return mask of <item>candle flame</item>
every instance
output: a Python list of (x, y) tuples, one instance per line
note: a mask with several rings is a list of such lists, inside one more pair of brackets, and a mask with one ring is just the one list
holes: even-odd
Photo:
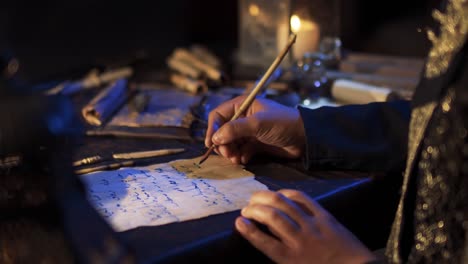
[(259, 15), (260, 10), (258, 6), (254, 4), (251, 4), (249, 7), (249, 11), (250, 15), (255, 17)]
[(290, 21), (291, 31), (294, 33), (298, 33), (301, 27), (301, 20), (299, 16), (297, 15), (292, 15)]

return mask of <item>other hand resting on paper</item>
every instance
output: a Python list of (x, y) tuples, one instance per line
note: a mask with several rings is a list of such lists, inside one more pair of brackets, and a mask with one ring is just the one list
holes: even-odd
[(205, 145), (208, 147), (214, 144), (218, 146), (214, 150), (219, 154), (229, 159), (234, 163), (247, 163), (256, 152), (264, 152), (275, 155), (288, 158), (297, 158), (301, 156), (304, 150), (305, 142), (305, 134), (302, 120), (298, 110), (293, 108), (282, 105), (270, 100), (264, 99), (256, 99), (245, 112), (244, 115), (233, 121), (229, 121), (238, 109), (244, 100), (246, 96), (240, 96), (222, 104), (210, 112), (209, 116), (207, 133), (205, 139)]
[[(269, 191), (258, 191), (251, 198), (248, 205), (242, 209), (241, 214), (235, 221), (235, 226), (239, 233), (255, 247), (276, 263), (369, 263), (376, 260), (375, 256), (348, 230), (343, 226), (330, 214), (315, 201), (302, 192), (291, 190), (281, 190), (277, 192)], [(266, 226), (271, 234), (263, 232), (252, 220)]]

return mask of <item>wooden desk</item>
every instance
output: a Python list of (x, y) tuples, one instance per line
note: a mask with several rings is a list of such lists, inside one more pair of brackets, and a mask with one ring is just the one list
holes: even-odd
[[(71, 173), (63, 174), (59, 168), (67, 167), (69, 151), (73, 151), (74, 159), (100, 154), (135, 151), (174, 147), (185, 147), (189, 150), (176, 156), (169, 156), (143, 160), (138, 165), (144, 166), (153, 163), (167, 162), (176, 158), (189, 158), (203, 153), (202, 142), (189, 142), (180, 140), (91, 137), (85, 137), (71, 148), (67, 145), (60, 146), (65, 153), (55, 152), (56, 178), (51, 182), (47, 174), (30, 171), (20, 177), (1, 178), (3, 186), (9, 186), (19, 198), (25, 197), (32, 201), (25, 207), (5, 195), (2, 201), (6, 202), (0, 215), (0, 241), (5, 242), (0, 250), (5, 257), (26, 254), (29, 260), (56, 259), (68, 259), (72, 257), (68, 247), (72, 240), (82, 234), (87, 243), (70, 245), (80, 245), (74, 249), (88, 246), (100, 251), (89, 242), (96, 240), (104, 240), (104, 236), (93, 232), (106, 229), (84, 217), (82, 208), (93, 210), (90, 206), (83, 206), (85, 202), (81, 188), (76, 188)], [(258, 180), (266, 184), (270, 189), (291, 188), (302, 190), (315, 198), (339, 220), (371, 248), (383, 247), (389, 231), (398, 193), (387, 186), (375, 175), (353, 172), (316, 171), (312, 172), (303, 172), (301, 161), (289, 161), (264, 157), (253, 161), (246, 168), (255, 173)], [(121, 233), (123, 237), (133, 249), (141, 263), (199, 262), (214, 263), (238, 262), (248, 260), (266, 261), (265, 257), (255, 250), (233, 230), (233, 222), (239, 211), (235, 211), (195, 220), (159, 226), (137, 228)], [(65, 183), (71, 183), (73, 192), (64, 187), (56, 188), (61, 191), (57, 198), (68, 211), (67, 223), (61, 222), (64, 212), (53, 203), (47, 202), (47, 194), (55, 195), (48, 198), (53, 199), (57, 193), (47, 193), (58, 179), (60, 187)], [(63, 224), (76, 232), (75, 236), (64, 233)], [(75, 207), (73, 202), (80, 202), (81, 207)], [(79, 199), (69, 199), (70, 193)], [(69, 261), (58, 261), (63, 264)], [(24, 188), (16, 190), (17, 186)]]
[[(255, 173), (257, 179), (273, 190), (284, 188), (289, 188), (301, 190), (317, 199), (343, 223), (360, 237), (371, 248), (379, 248), (385, 240), (391, 222), (376, 217), (378, 210), (384, 210), (382, 202), (376, 199), (379, 192), (377, 176), (356, 172), (345, 172), (327, 171), (305, 172), (302, 168), (302, 164), (300, 160), (290, 161), (280, 160), (272, 158), (255, 159), (246, 168)], [(234, 231), (234, 219), (239, 215), (239, 210), (194, 220), (151, 227), (141, 227), (123, 232), (123, 236), (136, 251), (137, 257), (143, 262), (171, 263), (188, 260), (192, 263), (238, 262), (249, 259), (267, 261), (265, 257), (253, 248)], [(76, 158), (80, 158), (98, 153), (102, 154), (116, 152), (147, 150), (160, 148), (185, 147), (188, 151), (180, 154), (143, 160), (138, 164), (143, 166), (153, 163), (159, 163), (181, 158), (189, 158), (201, 155), (204, 149), (201, 142), (186, 142), (178, 140), (146, 139), (87, 137), (76, 150)], [(362, 217), (375, 217), (375, 225), (370, 227), (361, 221)]]
[[(371, 250), (384, 246), (396, 206), (399, 186), (388, 186), (375, 175), (356, 172), (344, 172), (322, 171), (304, 172), (300, 161), (289, 161), (264, 158), (260, 160), (255, 160), (246, 168), (256, 174), (257, 179), (267, 185), (270, 189), (291, 188), (301, 190), (315, 198), (341, 222), (358, 236)], [(234, 220), (239, 214), (238, 210), (195, 220), (152, 227), (142, 227), (123, 232), (123, 236), (135, 251), (138, 258), (142, 263), (188, 261), (192, 262), (215, 263), (238, 262), (248, 260), (266, 260), (235, 232), (233, 226)], [(153, 163), (159, 163), (181, 158), (189, 158), (201, 155), (203, 151), (202, 143), (170, 139), (148, 139), (85, 137), (74, 150), (75, 160), (93, 155), (167, 148), (186, 147), (189, 151), (176, 155), (142, 160), (138, 165), (144, 166)], [(0, 227), (19, 238), (17, 244), (10, 243), (14, 251), (21, 252), (27, 242), (32, 241), (31, 245), (37, 245), (36, 249), (50, 255), (58, 255), (62, 253), (59, 247), (52, 249), (41, 246), (50, 245), (45, 242), (48, 235), (45, 231), (56, 234), (61, 239), (67, 238), (61, 233), (56, 222), (48, 223), (50, 219), (57, 221), (58, 216), (44, 212), (40, 208), (25, 216), (14, 212), (1, 212), (7, 216)], [(76, 96), (77, 101), (87, 102), (89, 95), (85, 92)], [(30, 232), (23, 227), (38, 227), (39, 233)], [(28, 219), (23, 226), (17, 225), (18, 219)], [(40, 234), (45, 237), (31, 239), (35, 234)], [(64, 248), (65, 241), (57, 240)], [(55, 230), (50, 232), (49, 227), (54, 225)]]
[[(273, 190), (285, 188), (298, 189), (308, 194), (316, 199), (342, 223), (354, 233), (371, 249), (377, 249), (384, 246), (390, 229), (397, 203), (398, 193), (395, 189), (400, 187), (381, 178), (388, 178), (362, 172), (324, 171), (304, 171), (301, 160), (284, 160), (265, 157), (261, 159), (256, 159), (247, 165), (247, 169), (256, 175), (256, 179), (263, 183)], [(267, 258), (250, 246), (234, 229), (234, 220), (239, 214), (239, 210), (194, 220), (151, 227), (141, 227), (126, 231), (121, 234), (135, 251), (138, 258), (141, 262), (154, 263), (152, 262), (165, 263), (183, 262), (198, 263), (236, 263), (247, 260), (267, 261)], [(202, 141), (192, 141), (171, 139), (112, 137), (97, 136), (83, 138), (83, 142), (75, 151), (75, 160), (98, 154), (106, 154), (169, 148), (185, 148), (189, 151), (175, 155), (144, 159), (136, 165), (143, 166), (155, 163), (167, 162), (175, 159), (190, 158), (202, 155), (205, 151)], [(368, 225), (371, 220), (373, 225)]]

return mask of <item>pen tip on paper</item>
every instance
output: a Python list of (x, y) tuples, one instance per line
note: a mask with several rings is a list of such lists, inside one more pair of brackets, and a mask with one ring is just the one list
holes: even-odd
[(202, 157), (198, 164), (199, 167), (209, 156), (213, 150), (215, 146), (216, 145), (213, 145), (210, 147), (209, 148)]
[(207, 156), (203, 156), (205, 157), (202, 157), (200, 161), (199, 160), (198, 164), (194, 164), (198, 167), (200, 167), (203, 162), (207, 159)]

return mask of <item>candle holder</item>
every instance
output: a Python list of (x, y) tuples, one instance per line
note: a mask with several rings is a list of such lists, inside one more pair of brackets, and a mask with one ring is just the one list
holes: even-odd
[(340, 0), (292, 0), (291, 5), (291, 19), (290, 23), (292, 32), (297, 33), (297, 41), (292, 51), (293, 57), (295, 61), (300, 60), (308, 53), (320, 52), (326, 56), (340, 57), (341, 42), (340, 39)]
[(293, 62), (290, 70), (294, 86), (301, 98), (302, 102), (311, 102), (319, 100), (323, 97), (327, 97), (327, 88), (329, 84), (326, 73), (328, 69), (337, 68), (341, 55), (340, 26), (340, 0), (294, 0), (291, 4), (291, 31), (297, 34), (297, 40), (295, 45), (292, 50)]
[(239, 42), (236, 57), (236, 74), (245, 76), (245, 72), (258, 75), (267, 68), (286, 44), (289, 36), (292, 32), (297, 34), (297, 41), (292, 47), (286, 59), (282, 62), (281, 67), (289, 70), (311, 53), (319, 52), (323, 54), (325, 67), (331, 66), (331, 62), (337, 62), (341, 56), (340, 26), (340, 0), (239, 0)]

